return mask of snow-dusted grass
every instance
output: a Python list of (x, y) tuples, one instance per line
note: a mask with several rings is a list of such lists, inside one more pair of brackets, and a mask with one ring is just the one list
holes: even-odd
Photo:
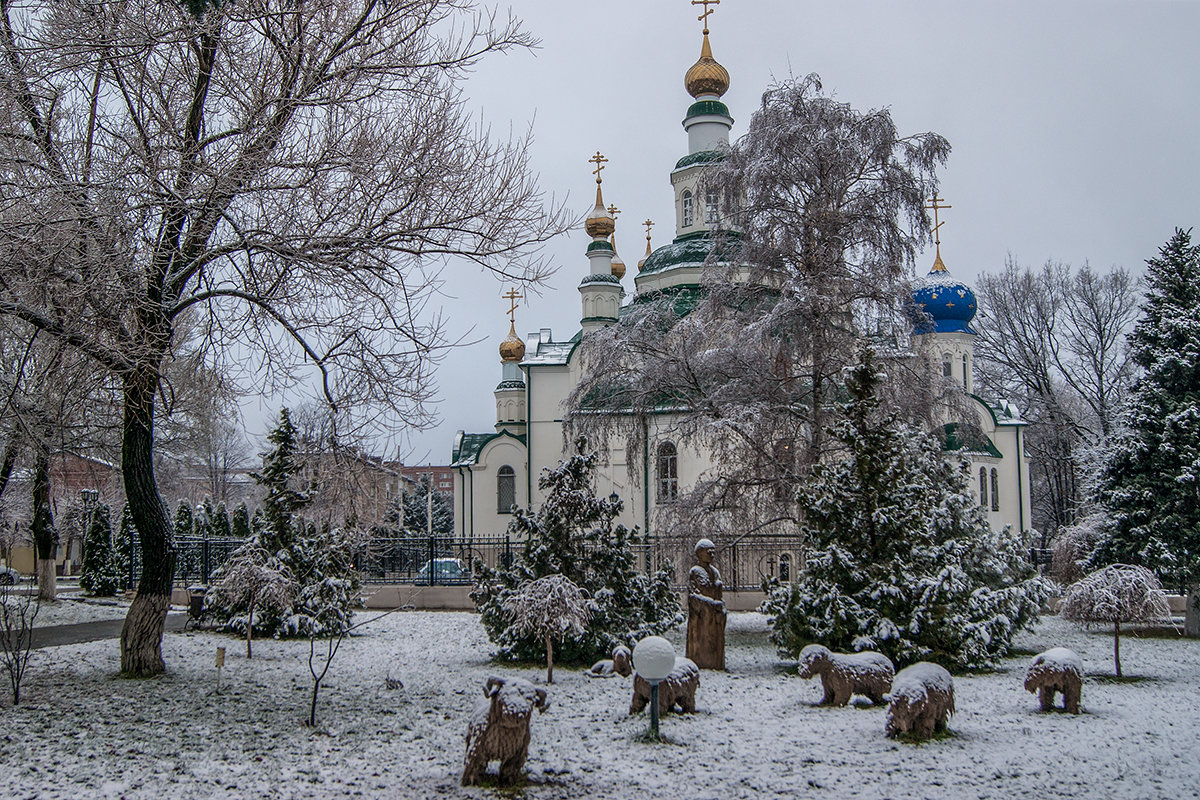
[(109, 598), (86, 598), (81, 595), (60, 595), (56, 601), (41, 604), (35, 620), (35, 627), (40, 628), (96, 621), (122, 619), (126, 616), (130, 604), (128, 600)]
[[(729, 621), (726, 674), (703, 671), (695, 715), (663, 717), (662, 732), (673, 744), (640, 744), (648, 718), (626, 716), (632, 687), (628, 678), (590, 679), (579, 670), (557, 669), (548, 713), (533, 717), (528, 784), (517, 795), (532, 798), (734, 798), (827, 796), (841, 798), (1200, 798), (1199, 718), (1200, 641), (1129, 638), (1122, 648), (1126, 670), (1145, 680), (1115, 684), (1091, 676), (1111, 674), (1111, 638), (1050, 618), (1018, 642), (1030, 654), (1063, 644), (1081, 654), (1089, 675), (1083, 690), (1084, 715), (1038, 714), (1036, 697), (1021, 690), (1028, 655), (1006, 661), (993, 673), (955, 677), (958, 714), (950, 719), (951, 737), (915, 746), (884, 738), (885, 707), (821, 708), (819, 680), (799, 680), (766, 642), (765, 619), (757, 614), (736, 614)], [(256, 641), (253, 661), (246, 661), (241, 641), (210, 633), (169, 634), (163, 646), (171, 674), (145, 682), (117, 678), (118, 648), (113, 640), (43, 650), (30, 665), (22, 706), (0, 710), (0, 793), (7, 798), (169, 798), (500, 797), (495, 789), (458, 787), (466, 724), (488, 674), (519, 675), (542, 686), (544, 670), (489, 664), (489, 645), (474, 614), (414, 612), (379, 619), (343, 646), (322, 689), (316, 731), (303, 727), (311, 687), (307, 642)], [(214, 695), (216, 646), (228, 648), (222, 694)], [(404, 689), (386, 689), (388, 675), (403, 680)]]

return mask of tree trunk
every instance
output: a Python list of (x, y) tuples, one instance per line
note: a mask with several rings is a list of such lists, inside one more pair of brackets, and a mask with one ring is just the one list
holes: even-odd
[(1122, 673), (1120, 663), (1120, 658), (1119, 639), (1120, 633), (1119, 620), (1114, 620), (1114, 651), (1115, 673), (1118, 678), (1122, 677)]
[(155, 394), (158, 383), (157, 370), (143, 365), (123, 379), (124, 407), (122, 457), (122, 472), (126, 495), (134, 525), (140, 536), (142, 570), (135, 598), (126, 617), (121, 636), (121, 672), (127, 676), (146, 677), (160, 674), (166, 670), (161, 651), (161, 642), (170, 600), (174, 563), (174, 554), (167, 514), (156, 487), (153, 465), (153, 426)]
[(553, 683), (553, 647), (551, 635), (546, 635), (547, 661), (547, 684)]
[(247, 615), (247, 633), (246, 637), (247, 659), (252, 659), (252, 641), (253, 631), (254, 605), (255, 595), (252, 593), (249, 603)]
[(1185, 619), (1185, 635), (1194, 638), (1200, 637), (1200, 587), (1193, 583), (1188, 589), (1186, 596)]
[(37, 561), (38, 599), (42, 602), (53, 602), (56, 598), (55, 560), (58, 542), (58, 535), (53, 523), (50, 501), (49, 453), (45, 439), (36, 446), (32, 492), (33, 514), (31, 529)]

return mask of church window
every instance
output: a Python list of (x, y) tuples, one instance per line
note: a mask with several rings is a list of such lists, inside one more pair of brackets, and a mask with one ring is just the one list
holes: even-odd
[(993, 468), (991, 471), (991, 511), (999, 511), (998, 482), (998, 470)]
[(979, 473), (980, 506), (987, 509), (988, 503), (988, 470), (981, 466)]
[(969, 371), (969, 355), (964, 353), (962, 357), (963, 365), (963, 373), (962, 380), (964, 389), (969, 389), (968, 379)]
[(708, 190), (706, 193), (706, 224), (713, 224), (717, 223), (719, 219), (718, 212), (718, 193), (714, 190)]
[(790, 581), (790, 572), (791, 562), (790, 555), (785, 553), (779, 556), (779, 581), (786, 582)]
[(512, 513), (512, 509), (516, 504), (516, 478), (514, 469), (510, 466), (504, 465), (497, 472), (497, 507), (498, 513)]
[(675, 445), (668, 441), (660, 444), (658, 448), (656, 461), (657, 493), (658, 503), (674, 502), (678, 497), (677, 451)]
[(691, 192), (685, 190), (682, 196), (682, 206), (683, 220), (682, 227), (688, 227), (692, 225), (694, 220), (693, 207), (693, 197)]
[(950, 353), (944, 353), (942, 367), (943, 377), (948, 378), (952, 377), (952, 367), (953, 361)]

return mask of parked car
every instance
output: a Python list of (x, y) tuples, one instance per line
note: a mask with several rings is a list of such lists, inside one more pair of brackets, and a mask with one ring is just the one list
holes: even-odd
[(428, 561), (417, 571), (416, 582), (430, 584), (431, 567), (432, 565), (433, 584), (466, 584), (472, 582), (472, 576), (461, 560), (452, 558), (441, 558)]
[(12, 568), (0, 566), (0, 585), (14, 585), (21, 582), (21, 574)]

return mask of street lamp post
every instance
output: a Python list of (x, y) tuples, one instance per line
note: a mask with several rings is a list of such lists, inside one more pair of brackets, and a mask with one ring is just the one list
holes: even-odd
[(649, 636), (638, 642), (633, 651), (632, 658), (636, 672), (649, 683), (651, 690), (650, 706), (651, 714), (650, 737), (656, 741), (659, 737), (659, 683), (671, 673), (675, 665), (675, 652), (670, 642), (660, 636)]

